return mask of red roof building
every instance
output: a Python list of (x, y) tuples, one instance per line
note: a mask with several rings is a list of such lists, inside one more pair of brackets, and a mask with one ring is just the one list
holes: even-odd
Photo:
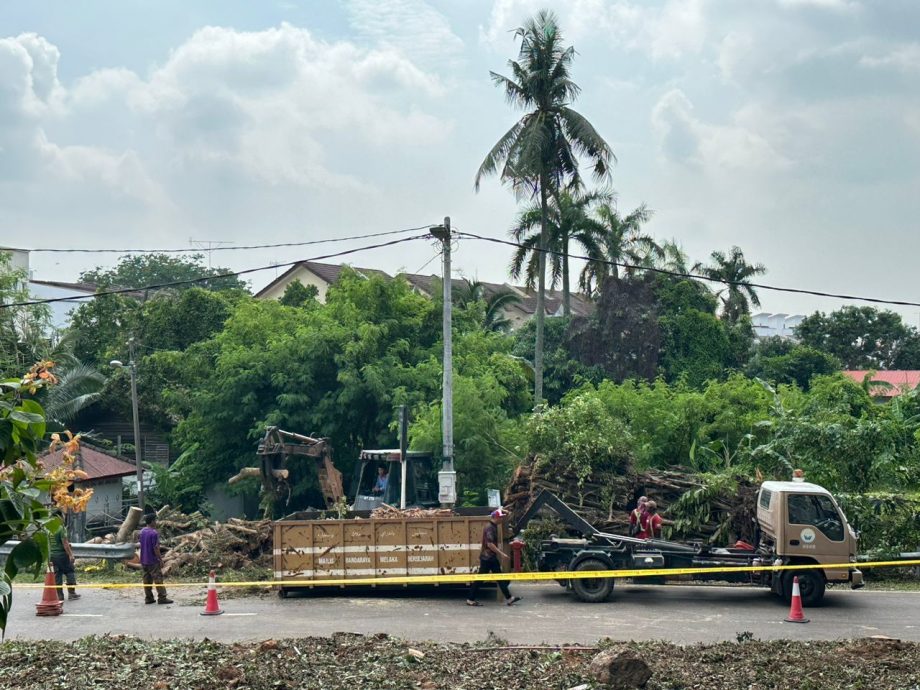
[[(136, 473), (135, 465), (126, 462), (118, 458), (86, 445), (82, 445), (79, 452), (79, 460), (81, 464), (75, 463), (75, 467), (81, 467), (87, 474), (89, 478), (79, 481), (90, 484), (130, 476)], [(60, 466), (62, 462), (62, 450), (51, 453), (47, 452), (39, 457), (47, 473)]]
[[(889, 399), (900, 395), (904, 392), (915, 390), (920, 383), (920, 370), (883, 370), (879, 371), (863, 370), (847, 370), (842, 373), (860, 385), (864, 382), (866, 376), (871, 374), (869, 393), (874, 397), (885, 398)], [(875, 382), (881, 382), (881, 385), (871, 385)]]

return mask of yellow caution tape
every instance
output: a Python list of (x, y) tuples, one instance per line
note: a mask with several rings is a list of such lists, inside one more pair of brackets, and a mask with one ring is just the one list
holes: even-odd
[[(488, 582), (503, 581), (546, 581), (607, 578), (632, 578), (725, 573), (750, 573), (764, 571), (840, 570), (847, 570), (880, 567), (897, 567), (920, 566), (920, 559), (914, 560), (880, 561), (861, 563), (807, 564), (711, 567), (601, 570), (583, 571), (547, 571), (493, 574), (464, 573), (456, 574), (320, 579), (298, 580), (276, 580), (233, 582), (219, 582), (219, 587), (255, 587), (276, 586), (293, 587), (366, 586), (424, 584), (465, 584), (476, 581)], [(144, 587), (143, 582), (127, 583), (105, 583), (79, 584), (75, 586), (85, 589), (123, 589)], [(168, 587), (206, 587), (208, 582), (170, 582)], [(42, 589), (45, 585), (36, 583), (16, 585), (24, 589)], [(53, 588), (71, 587), (64, 584)]]

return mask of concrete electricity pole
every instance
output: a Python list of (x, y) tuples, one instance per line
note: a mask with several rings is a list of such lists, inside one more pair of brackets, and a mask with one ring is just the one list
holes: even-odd
[[(134, 337), (128, 340), (129, 350), (129, 362), (127, 367), (129, 371), (132, 400), (133, 422), (138, 498), (138, 505), (143, 512), (145, 508), (145, 502), (140, 432), (137, 387), (137, 373), (134, 348)], [(116, 368), (124, 367), (123, 363), (117, 360), (113, 360), (109, 363)]]
[(456, 504), (456, 475), (453, 459), (454, 448), (453, 439), (453, 393), (452, 348), (452, 294), (451, 261), (451, 238), (450, 217), (445, 217), (443, 225), (431, 227), (431, 234), (442, 242), (443, 323), (443, 357), (442, 412), (443, 462), (442, 469), (439, 473), (439, 501), (446, 506)]

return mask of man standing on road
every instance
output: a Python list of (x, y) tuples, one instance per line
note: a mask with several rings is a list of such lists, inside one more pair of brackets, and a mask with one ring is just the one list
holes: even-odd
[[(65, 576), (68, 587), (68, 599), (73, 600), (80, 599), (81, 595), (76, 592), (76, 582), (74, 566), (75, 558), (69, 541), (66, 535), (66, 527), (62, 524), (61, 528), (50, 538), (50, 559), (54, 568), (57, 597), (60, 601), (64, 600), (63, 584)], [(63, 524), (63, 516), (59, 514), (62, 519)]]
[[(500, 507), (491, 513), (489, 523), (484, 527), (481, 544), (479, 575), (493, 573), (498, 574), (502, 572), (499, 557), (507, 559), (508, 557), (498, 546), (498, 525), (507, 514)], [(498, 585), (505, 599), (506, 605), (511, 606), (522, 599), (520, 597), (512, 596), (507, 581), (501, 580)], [(470, 606), (482, 606), (476, 599), (480, 582), (473, 581), (466, 604)]]
[[(163, 583), (163, 577), (161, 569), (162, 560), (159, 543), (159, 536), (156, 527), (156, 515), (151, 513), (145, 517), (146, 527), (140, 532), (140, 559), (143, 570), (143, 578), (145, 597), (145, 604), (157, 603), (162, 605), (175, 603), (167, 597), (167, 593)], [(157, 593), (157, 600), (153, 598), (153, 585), (156, 585)]]

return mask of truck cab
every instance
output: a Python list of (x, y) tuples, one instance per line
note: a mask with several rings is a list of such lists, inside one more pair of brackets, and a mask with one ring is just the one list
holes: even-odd
[[(804, 599), (820, 599), (817, 590), (822, 594), (826, 582), (848, 582), (856, 589), (863, 585), (862, 573), (855, 567), (858, 537), (830, 492), (818, 485), (795, 479), (791, 481), (767, 481), (762, 484), (757, 498), (757, 521), (760, 532), (760, 551), (782, 565), (809, 565), (854, 563), (854, 567), (810, 569), (796, 573), (799, 577)], [(785, 596), (790, 587), (789, 576), (774, 581), (772, 589)], [(805, 590), (816, 590), (813, 594)]]
[[(401, 497), (402, 466), (400, 449), (383, 449), (361, 451), (360, 461), (356, 469), (354, 502), (352, 508), (356, 511), (372, 510), (384, 504), (396, 507), (400, 507)], [(439, 506), (437, 475), (434, 458), (431, 453), (418, 451), (407, 451), (406, 456), (406, 507), (435, 507)], [(383, 491), (375, 492), (381, 467), (385, 470), (386, 486)]]

